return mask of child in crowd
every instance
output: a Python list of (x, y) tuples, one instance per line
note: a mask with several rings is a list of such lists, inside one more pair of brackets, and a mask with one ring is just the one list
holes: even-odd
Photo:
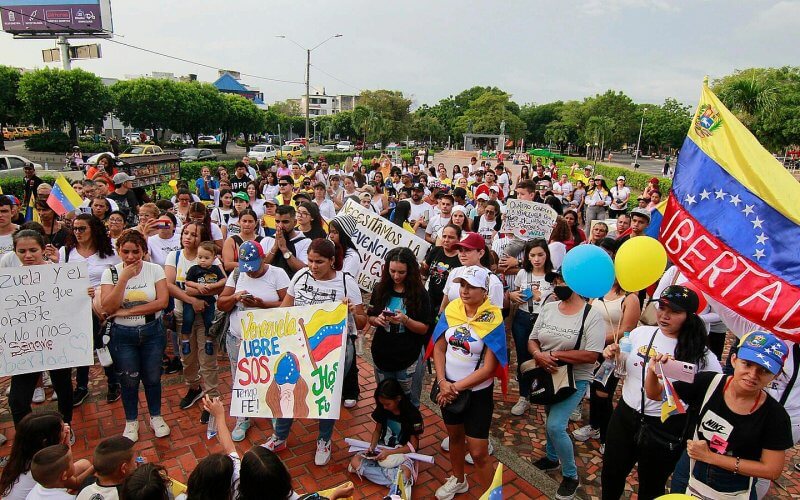
[(95, 481), (82, 489), (77, 496), (77, 500), (118, 500), (119, 496), (118, 491), (127, 476), (133, 472), (136, 468), (134, 449), (134, 442), (125, 436), (113, 436), (100, 442), (95, 449), (93, 457), (95, 472)]
[[(220, 292), (225, 280), (225, 274), (219, 266), (214, 264), (218, 249), (213, 241), (205, 241), (200, 244), (197, 251), (197, 263), (187, 270), (185, 281), (186, 293), (191, 296), (197, 296), (207, 303), (202, 313), (206, 336), (205, 349), (207, 355), (213, 355), (214, 343), (209, 334), (209, 330), (213, 321), (215, 313), (216, 293)], [(195, 318), (195, 312), (193, 307), (184, 307), (181, 337), (181, 347), (183, 355), (188, 355), (191, 351), (190, 337)]]
[(354, 472), (377, 484), (390, 486), (389, 494), (401, 495), (398, 491), (398, 482), (399, 474), (403, 474), (403, 482), (405, 489), (404, 498), (411, 498), (411, 488), (417, 476), (416, 462), (405, 455), (417, 451), (424, 426), (421, 414), (411, 402), (398, 381), (394, 379), (385, 379), (378, 386), (375, 393), (376, 407), (372, 414), (372, 418), (375, 423), (369, 450), (354, 456), (348, 468), (349, 472)]
[(31, 463), (31, 474), (36, 484), (25, 500), (66, 500), (75, 499), (75, 495), (69, 494), (68, 489), (74, 482), (75, 469), (70, 448), (65, 444), (56, 444), (42, 449), (35, 454)]
[(139, 467), (131, 474), (126, 478), (120, 491), (120, 500), (170, 500), (171, 482), (164, 466), (148, 463)]
[[(189, 477), (187, 493), (187, 500), (221, 499), (258, 500), (269, 498), (296, 500), (316, 498), (326, 498), (333, 500), (351, 498), (355, 487), (349, 482), (318, 494), (298, 495), (292, 489), (292, 479), (285, 465), (275, 453), (261, 446), (253, 446), (240, 460), (226, 422), (226, 411), (219, 398), (212, 398), (206, 395), (203, 400), (204, 409), (213, 416), (218, 424), (217, 438), (223, 448), (225, 455), (214, 454), (201, 461)], [(138, 497), (134, 500), (145, 500)]]

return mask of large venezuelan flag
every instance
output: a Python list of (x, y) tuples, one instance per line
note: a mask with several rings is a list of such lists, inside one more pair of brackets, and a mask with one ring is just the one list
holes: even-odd
[(466, 324), (484, 343), (493, 352), (499, 363), (495, 376), (500, 379), (503, 393), (507, 393), (508, 371), (508, 357), (504, 324), (501, 310), (491, 304), (487, 298), (480, 307), (472, 319), (468, 318), (464, 312), (464, 308), (460, 297), (447, 305), (436, 326), (426, 352), (426, 357), (432, 357), (433, 347), (435, 343), (448, 328)]
[(343, 345), (344, 334), (346, 330), (347, 312), (347, 305), (341, 304), (331, 311), (319, 310), (314, 313), (311, 318), (305, 325), (305, 329), (311, 354), (316, 362), (320, 361), (331, 352)]
[(670, 194), (664, 214), (659, 239), (664, 245), (672, 262), (693, 282), (705, 292), (740, 315), (786, 339), (800, 343), (800, 194), (800, 184), (756, 139), (704, 84), (700, 103), (680, 153)]
[(60, 216), (76, 210), (83, 202), (82, 198), (77, 193), (63, 175), (59, 175), (55, 183), (47, 200), (47, 204)]

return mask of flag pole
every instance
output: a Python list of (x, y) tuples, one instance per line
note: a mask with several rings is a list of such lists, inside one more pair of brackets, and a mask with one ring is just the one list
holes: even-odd
[(309, 345), (308, 338), (303, 319), (299, 317), (298, 323), (301, 329), (303, 336), (303, 342), (310, 361), (314, 370), (317, 370), (317, 365), (313, 356)]

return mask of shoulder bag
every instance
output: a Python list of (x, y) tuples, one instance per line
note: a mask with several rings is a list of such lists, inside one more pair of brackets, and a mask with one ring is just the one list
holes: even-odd
[[(575, 393), (577, 389), (573, 373), (573, 365), (560, 362), (555, 372), (550, 372), (542, 367), (536, 367), (534, 362), (529, 365), (532, 369), (523, 371), (520, 384), (530, 385), (529, 401), (534, 404), (549, 405), (558, 403), (566, 399)], [(590, 305), (586, 303), (578, 336), (573, 350), (579, 350), (584, 333), (586, 319), (591, 309)]]
[[(445, 405), (442, 405), (442, 408), (453, 414), (459, 414), (468, 408), (471, 398), (472, 389), (466, 389), (459, 392), (455, 400)], [(439, 382), (436, 380), (433, 385), (430, 394), (431, 399), (435, 404), (440, 391)], [(485, 355), (486, 346), (485, 343), (473, 372), (478, 370), (481, 365)], [(454, 382), (449, 380), (448, 380), (448, 382)]]

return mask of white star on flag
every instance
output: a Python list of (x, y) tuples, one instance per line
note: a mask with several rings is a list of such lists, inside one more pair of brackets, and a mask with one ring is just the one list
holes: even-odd
[(755, 253), (753, 255), (756, 259), (760, 261), (761, 258), (765, 257), (765, 251), (762, 249), (756, 249)]
[(692, 204), (696, 203), (696, 197), (693, 195), (688, 195), (687, 193), (685, 200), (687, 203), (687, 204), (691, 206)]
[(764, 221), (758, 218), (758, 216), (756, 216), (756, 218), (752, 221), (750, 222), (753, 224), (754, 228), (762, 228), (762, 224)]
[(715, 191), (715, 198), (718, 199), (724, 199), (724, 197), (728, 194), (721, 189), (719, 191)]
[(760, 244), (765, 245), (766, 240), (770, 238), (768, 237), (762, 232), (759, 236), (755, 237), (757, 238), (757, 244)]
[(756, 357), (758, 357), (758, 358), (763, 360), (765, 359), (765, 355), (762, 353), (756, 353)]
[(704, 200), (709, 199), (711, 193), (705, 189), (700, 193), (701, 201)]
[(754, 205), (746, 205), (744, 210), (742, 212), (747, 216), (753, 213), (753, 211)]
[(764, 360), (764, 363), (765, 367), (770, 368), (771, 368), (771, 364), (770, 364), (769, 360)]
[(738, 207), (738, 203), (742, 202), (741, 201), (740, 199), (737, 193), (737, 195), (733, 195), (730, 197), (730, 201), (733, 205)]

